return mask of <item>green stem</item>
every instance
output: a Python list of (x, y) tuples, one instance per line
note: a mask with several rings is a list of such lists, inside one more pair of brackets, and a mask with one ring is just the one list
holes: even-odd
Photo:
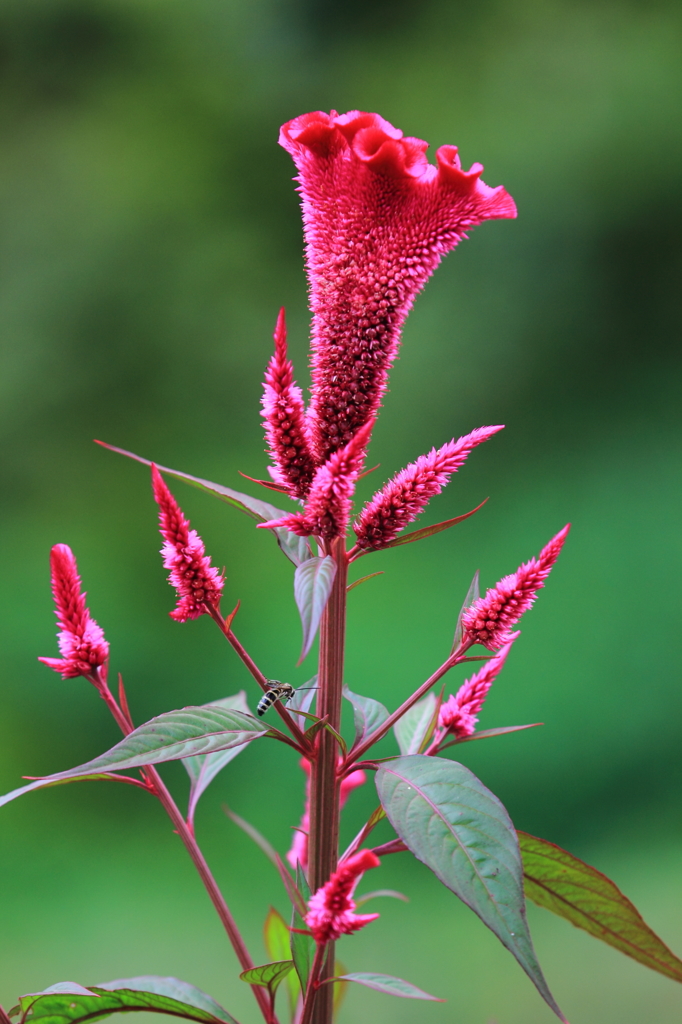
[[(338, 859), (339, 823), (339, 782), (337, 774), (338, 756), (337, 740), (326, 728), (318, 732), (316, 756), (311, 764), (311, 789), (309, 845), (309, 868), (311, 889), (313, 893), (328, 880), (336, 868)], [(328, 720), (331, 727), (338, 732), (340, 727), (342, 697), (347, 595), (347, 557), (343, 539), (339, 538), (332, 543), (331, 552), (336, 562), (337, 570), (332, 589), (320, 626), (320, 638), (317, 715)], [(311, 989), (306, 1001), (304, 1016), (308, 1014), (311, 1024), (331, 1024), (333, 1005), (333, 986), (322, 985), (314, 998), (314, 1006), (307, 1005), (314, 997)], [(323, 967), (320, 962), (321, 980), (334, 973), (334, 946), (329, 944), (329, 954)]]

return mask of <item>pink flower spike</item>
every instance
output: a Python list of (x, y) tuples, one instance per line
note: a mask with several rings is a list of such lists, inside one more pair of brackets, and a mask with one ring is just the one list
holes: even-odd
[(358, 428), (377, 413), (398, 348), (402, 325), (415, 299), (442, 258), (466, 236), (466, 231), (487, 219), (517, 216), (514, 202), (502, 187), (491, 189), (480, 180), (482, 166), (476, 163), (467, 173), (462, 170), (455, 146), (442, 146), (436, 153), (437, 167), (427, 163), (427, 142), (408, 137), (377, 114), (354, 111), (340, 116), (334, 111), (304, 114), (281, 127), (280, 143), (294, 159), (301, 194), (312, 312), (312, 400), (308, 415), (310, 445), (318, 464), (349, 441)]
[(287, 487), (288, 492), (292, 498), (304, 498), (309, 491), (315, 468), (308, 446), (305, 430), (305, 412), (301, 389), (295, 383), (293, 377), (293, 366), (287, 355), (285, 312), (283, 307), (279, 314), (274, 335), (275, 351), (267, 368), (262, 402), (268, 446), (274, 466), (269, 470), (274, 481)]
[(97, 674), (102, 667), (106, 670), (109, 654), (109, 647), (102, 630), (91, 616), (85, 602), (86, 594), (81, 591), (81, 580), (78, 573), (76, 560), (70, 548), (64, 544), (57, 544), (52, 548), (50, 556), (51, 576), (51, 585), (56, 607), (56, 612), (59, 628), (58, 643), (62, 659), (43, 658), (39, 660), (61, 674), (63, 679)]
[(440, 448), (420, 457), (401, 471), (378, 492), (363, 509), (353, 525), (359, 547), (368, 550), (377, 550), (396, 538), (402, 529), (415, 519), (434, 495), (438, 494), (449, 481), (451, 475), (459, 469), (473, 448), (504, 428), (500, 425), (478, 428), (469, 434), (449, 442)]
[(352, 895), (363, 873), (367, 870), (380, 866), (380, 860), (373, 851), (365, 849), (357, 852), (344, 861), (327, 882), (308, 901), (309, 910), (305, 918), (306, 923), (310, 929), (316, 942), (321, 945), (337, 939), (344, 934), (351, 934), (378, 918), (380, 914), (354, 914), (356, 905)]
[(159, 508), (160, 531), (165, 541), (161, 550), (164, 567), (170, 569), (168, 580), (177, 591), (178, 601), (175, 609), (168, 614), (179, 623), (196, 618), (207, 612), (206, 603), (218, 609), (225, 580), (216, 568), (211, 567), (209, 557), (205, 556), (204, 544), (195, 530), (189, 530), (189, 524), (162, 477), (156, 466), (151, 464), (153, 494)]
[[(305, 758), (301, 758), (300, 765), (307, 774), (305, 806), (299, 829), (295, 829), (292, 845), (286, 856), (288, 862), (294, 870), (299, 862), (305, 871), (308, 866), (308, 836), (310, 825), (310, 762)], [(359, 769), (350, 773), (342, 779), (340, 786), (340, 808), (343, 809), (351, 792), (366, 782), (366, 775), (363, 770)], [(343, 762), (340, 757), (339, 765)]]
[(440, 708), (438, 725), (442, 731), (452, 733), (457, 739), (473, 735), (478, 720), (477, 716), (482, 707), (490, 687), (502, 668), (515, 638), (519, 635), (518, 631), (498, 654), (485, 664), (483, 668), (470, 679), (465, 681), (456, 694), (449, 697)]
[(542, 550), (537, 558), (521, 565), (517, 572), (505, 577), (462, 614), (462, 625), (464, 637), (472, 643), (481, 643), (490, 650), (498, 650), (511, 640), (510, 629), (534, 602), (537, 590), (541, 589), (561, 550), (570, 529), (568, 523)]
[(259, 524), (259, 528), (285, 527), (300, 536), (314, 535), (326, 540), (345, 535), (349, 521), (355, 484), (364, 463), (365, 452), (374, 423), (372, 419), (362, 426), (348, 444), (331, 455), (327, 462), (317, 468), (305, 506), (301, 513), (293, 513), (281, 519)]

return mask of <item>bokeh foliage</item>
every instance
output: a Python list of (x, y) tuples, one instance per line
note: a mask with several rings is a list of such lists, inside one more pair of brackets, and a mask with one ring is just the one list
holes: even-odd
[[(394, 708), (448, 650), (457, 611), (476, 567), (487, 586), (533, 553), (570, 518), (575, 530), (483, 714), (482, 727), (542, 720), (545, 728), (464, 748), (463, 760), (503, 799), (519, 828), (555, 840), (609, 872), (678, 952), (682, 949), (679, 625), (680, 136), (678, 132), (680, 12), (673, 0), (534, 3), (382, 0), (4, 0), (0, 5), (0, 310), (2, 317), (2, 687), (0, 774), (4, 792), (22, 775), (57, 771), (95, 756), (117, 739), (103, 706), (81, 680), (62, 682), (34, 659), (55, 651), (47, 562), (50, 545), (67, 541), (78, 556), (94, 615), (104, 627), (138, 722), (169, 708), (216, 699), (251, 684), (211, 622), (172, 623), (147, 472), (91, 444), (93, 436), (239, 489), (238, 469), (258, 477), (266, 472), (257, 402), (278, 306), (286, 304), (299, 379), (306, 379), (307, 318), (299, 216), (289, 157), (276, 146), (278, 124), (307, 109), (376, 109), (409, 134), (459, 145), (464, 164), (482, 160), (489, 185), (505, 184), (518, 203), (519, 221), (484, 224), (442, 265), (410, 318), (370, 456), (382, 465), (361, 492), (431, 446), (485, 423), (506, 422), (505, 432), (478, 450), (422, 522), (453, 517), (492, 495), (478, 516), (422, 544), (363, 558), (357, 572), (387, 571), (352, 593), (347, 683)], [(177, 841), (141, 792), (95, 784), (39, 793), (2, 810), (0, 1002), (69, 977), (87, 984), (138, 973), (176, 974), (210, 991), (241, 1019), (250, 1019), (249, 996)], [(428, 1020), (533, 1024), (549, 1014), (494, 940), (417, 866), (394, 857), (380, 883), (408, 890), (412, 904), (381, 905), (382, 921), (343, 947), (347, 967), (400, 973), (451, 1002), (418, 1010)], [(268, 901), (281, 901), (277, 881), (219, 810), (225, 799), (285, 849), (300, 810), (303, 780), (287, 751), (260, 744), (237, 759), (203, 799), (197, 827), (255, 946)], [(242, 598), (237, 631), (268, 674), (300, 684), (314, 672), (312, 660), (295, 670), (300, 641), (289, 566), (270, 539), (221, 503), (176, 484), (173, 488), (217, 563), (227, 565), (226, 608)], [(679, 1020), (680, 989), (538, 912), (532, 918), (540, 958), (560, 1004), (585, 1024)], [(411, 1005), (366, 992), (351, 994), (344, 1020), (413, 1021)], [(350, 803), (348, 832), (374, 804), (370, 785)], [(174, 765), (165, 773), (180, 794), (186, 782)]]

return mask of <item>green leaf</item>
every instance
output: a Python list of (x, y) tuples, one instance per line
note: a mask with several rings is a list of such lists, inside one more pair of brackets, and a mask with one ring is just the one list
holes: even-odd
[[(283, 961), (291, 956), (290, 937), (289, 928), (281, 915), (276, 909), (271, 907), (266, 918), (264, 929), (265, 946), (268, 954), (274, 961)], [(285, 986), (287, 990), (291, 1019), (293, 1019), (301, 989), (297, 973), (293, 971), (286, 976)]]
[(9, 1015), (19, 1017), (19, 1024), (24, 1024), (29, 1014), (31, 1023), (39, 1020), (46, 1024), (73, 1024), (100, 1019), (114, 1013), (136, 1011), (157, 1012), (179, 1016), (205, 1024), (237, 1024), (234, 1018), (213, 999), (192, 985), (171, 977), (143, 976), (104, 983), (86, 988), (74, 983), (60, 983), (41, 992), (23, 996)]
[(485, 739), (525, 730), (543, 725), (545, 723), (531, 723), (523, 725), (504, 727), (500, 727), (481, 731), (468, 736), (459, 738), (452, 744), (447, 744), (439, 749), (444, 749), (452, 745), (458, 745), (462, 743)]
[(355, 733), (354, 745), (357, 745), (384, 723), (390, 715), (384, 705), (374, 699), (357, 695), (344, 686), (343, 695), (353, 706)]
[(375, 781), (381, 802), (396, 833), (414, 855), (431, 869), (441, 881), (475, 912), (517, 959), (548, 1004), (561, 1020), (566, 1021), (549, 990), (534, 952), (526, 920), (521, 857), (515, 829), (503, 805), (466, 767), (453, 761), (411, 754), (380, 766)]
[(482, 508), (489, 498), (485, 498), (477, 507), (466, 513), (457, 517), (439, 523), (431, 526), (424, 527), (410, 533), (401, 535), (386, 544), (382, 544), (379, 550), (383, 550), (417, 541), (426, 538), (443, 531), (465, 520), (473, 515)]
[(357, 907), (362, 905), (375, 898), (382, 897), (389, 897), (398, 899), (404, 902), (409, 902), (409, 898), (398, 891), (387, 889), (381, 889), (353, 897)]
[(229, 818), (250, 837), (277, 869), (292, 904), (305, 913), (305, 903), (302, 895), (293, 880), (280, 856), (265, 837), (252, 825), (225, 805), (224, 809)]
[[(302, 991), (305, 992), (315, 953), (315, 943), (311, 934), (303, 934), (307, 929), (307, 925), (294, 905), (290, 938), (291, 952), (300, 983)], [(306, 904), (310, 899), (311, 891), (303, 869), (298, 864), (296, 875), (297, 888), (301, 893)]]
[[(195, 812), (198, 801), (203, 793), (220, 771), (245, 749), (246, 743), (229, 749), (206, 754), (202, 754), (184, 758), (183, 763), (190, 778), (190, 792), (187, 818), (189, 822), (193, 822)], [(238, 710), (245, 714), (250, 714), (245, 692), (241, 690), (239, 693), (205, 705), (205, 707), (220, 707), (229, 709)]]
[(366, 581), (379, 575), (384, 574), (384, 571), (379, 571), (364, 576), (355, 581), (347, 586), (347, 593)]
[(104, 780), (109, 781), (128, 782), (129, 780), (123, 777), (108, 773), (97, 773), (99, 774), (78, 776), (54, 779), (41, 779), (35, 780), (26, 785), (0, 796), (0, 807), (25, 794), (34, 790), (53, 787), (83, 781), (100, 781)]
[(437, 699), (433, 692), (428, 692), (426, 696), (414, 704), (395, 724), (394, 731), (400, 750), (403, 755), (415, 754), (419, 753), (423, 740), (427, 733), (435, 711)]
[(429, 994), (404, 980), (393, 976), (383, 974), (362, 972), (345, 974), (333, 979), (335, 981), (352, 981), (383, 993), (404, 998), (444, 1002), (444, 1000)]
[(271, 994), (274, 994), (279, 985), (294, 968), (294, 964), (292, 960), (285, 960), (255, 967), (245, 971), (240, 974), (240, 979), (249, 984), (254, 984), (267, 988)]
[(287, 705), (287, 709), (301, 729), (305, 727), (305, 720), (295, 714), (298, 710), (305, 713), (309, 711), (317, 695), (318, 677), (317, 672), (311, 679), (302, 686), (297, 688)]
[[(282, 518), (288, 513), (264, 501), (222, 485), (178, 471), (169, 468), (156, 463), (158, 470), (215, 496), (221, 500), (245, 513), (251, 518), (260, 523)], [(281, 549), (295, 566), (311, 557), (312, 551), (307, 538), (301, 538), (286, 529), (278, 527), (270, 529), (275, 535)], [(133, 453), (100, 441), (95, 442), (114, 452), (127, 456), (147, 466), (151, 466), (152, 462)]]
[(106, 770), (120, 770), (168, 761), (235, 747), (265, 735), (268, 731), (267, 727), (251, 716), (239, 711), (210, 706), (206, 707), (189, 707), (160, 715), (136, 729), (106, 753), (78, 767), (48, 777), (48, 781), (66, 779), (84, 775), (94, 775)]
[(294, 594), (301, 618), (303, 633), (303, 645), (298, 664), (302, 662), (308, 653), (314, 641), (324, 609), (329, 598), (336, 573), (336, 565), (332, 556), (310, 558), (297, 567), (294, 577)]
[(552, 843), (519, 831), (518, 835), (523, 861), (526, 896), (538, 905), (551, 911), (648, 967), (678, 982), (682, 982), (682, 962), (646, 924), (635, 907), (611, 880), (599, 871)]
[(465, 610), (480, 598), (480, 571), (477, 569), (468, 590), (458, 617), (454, 634), (453, 643), (450, 654), (452, 655), (461, 643), (463, 636), (462, 620)]

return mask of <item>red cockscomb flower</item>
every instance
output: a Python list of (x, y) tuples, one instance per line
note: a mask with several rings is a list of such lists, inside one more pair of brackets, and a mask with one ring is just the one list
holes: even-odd
[(497, 655), (489, 660), (479, 672), (463, 683), (456, 695), (452, 695), (441, 705), (438, 723), (442, 735), (448, 732), (459, 738), (473, 735), (478, 721), (477, 716), (483, 705), (490, 687), (501, 670), (517, 633), (500, 651)]
[(544, 582), (556, 561), (570, 529), (568, 523), (542, 550), (537, 558), (521, 565), (517, 572), (505, 577), (482, 598), (465, 610), (462, 616), (463, 636), (472, 643), (481, 643), (490, 650), (498, 650), (511, 641), (509, 630), (534, 603), (537, 590), (544, 586)]
[(380, 866), (380, 860), (372, 850), (361, 850), (346, 859), (331, 877), (329, 881), (314, 893), (308, 901), (309, 910), (305, 918), (306, 923), (310, 929), (316, 942), (322, 944), (338, 939), (341, 935), (353, 933), (379, 917), (379, 914), (354, 914), (356, 905), (352, 895), (363, 873), (367, 870)]
[(441, 146), (436, 153), (437, 167), (428, 163), (425, 153), (429, 143), (408, 137), (377, 114), (354, 111), (339, 116), (333, 111), (304, 114), (281, 127), (280, 142), (296, 163), (302, 201), (312, 312), (312, 400), (308, 415), (310, 446), (318, 465), (349, 441), (360, 427), (375, 416), (386, 387), (388, 371), (396, 356), (401, 328), (415, 298), (444, 255), (454, 248), (468, 230), (486, 219), (516, 217), (515, 203), (502, 187), (490, 188), (479, 179), (484, 167), (475, 163), (468, 172), (462, 170), (455, 146)]
[(56, 613), (60, 630), (57, 638), (62, 659), (43, 658), (39, 660), (61, 674), (64, 679), (96, 675), (104, 666), (104, 679), (109, 655), (109, 647), (101, 628), (91, 616), (85, 602), (86, 594), (81, 591), (81, 580), (78, 573), (76, 560), (70, 548), (64, 544), (57, 544), (52, 548), (50, 557), (51, 575), (51, 585), (56, 607)]
[(165, 541), (161, 550), (164, 567), (171, 569), (168, 580), (178, 593), (178, 602), (176, 608), (168, 614), (178, 622), (194, 619), (207, 612), (206, 603), (218, 608), (222, 594), (224, 579), (216, 568), (211, 567), (209, 557), (205, 556), (204, 544), (195, 530), (189, 530), (189, 524), (168, 488), (156, 466), (152, 464), (151, 471), (154, 497), (159, 507), (160, 531)]
[(379, 549), (394, 539), (403, 528), (413, 521), (428, 503), (431, 497), (439, 493), (448, 482), (452, 474), (460, 468), (473, 448), (503, 428), (499, 426), (478, 428), (465, 436), (447, 443), (439, 449), (422, 456), (402, 470), (378, 492), (362, 510), (353, 527), (357, 537), (358, 546), (363, 549)]
[(269, 449), (274, 466), (271, 471), (274, 481), (285, 486), (292, 498), (304, 498), (308, 493), (315, 469), (315, 464), (309, 451), (305, 430), (305, 412), (301, 389), (294, 383), (292, 363), (287, 357), (285, 310), (281, 308), (274, 335), (275, 351), (267, 368), (262, 403)]

